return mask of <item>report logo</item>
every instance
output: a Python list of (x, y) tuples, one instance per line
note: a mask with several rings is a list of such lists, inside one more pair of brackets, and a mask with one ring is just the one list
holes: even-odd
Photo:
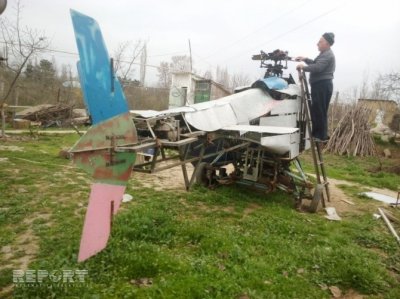
[(71, 270), (54, 270), (50, 271), (46, 270), (13, 270), (13, 282), (16, 287), (50, 287), (55, 286), (60, 287), (78, 287), (86, 285), (86, 277), (88, 274), (88, 270), (81, 269)]

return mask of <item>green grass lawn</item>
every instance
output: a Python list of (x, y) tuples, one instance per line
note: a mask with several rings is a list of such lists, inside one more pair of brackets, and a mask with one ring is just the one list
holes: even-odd
[[(24, 151), (0, 150), (0, 158), (9, 158), (0, 162), (0, 250), (0, 289), (12, 285), (12, 270), (18, 269), (34, 243), (38, 247), (30, 259), (28, 269), (54, 271), (83, 269), (89, 271), (84, 284), (65, 286), (55, 283), (42, 286), (18, 287), (3, 296), (19, 298), (331, 298), (328, 287), (337, 286), (345, 293), (350, 291), (374, 298), (400, 298), (399, 276), (400, 270), (399, 247), (381, 220), (375, 220), (370, 213), (355, 213), (345, 217), (342, 222), (330, 222), (319, 214), (298, 213), (294, 210), (291, 196), (281, 192), (266, 195), (238, 186), (227, 186), (211, 190), (197, 186), (191, 193), (182, 190), (158, 191), (145, 186), (133, 175), (126, 191), (134, 197), (133, 201), (123, 204), (122, 209), (114, 219), (111, 237), (105, 250), (83, 263), (76, 263), (80, 237), (90, 186), (90, 178), (82, 171), (71, 167), (70, 161), (58, 157), (57, 152), (63, 147), (71, 146), (78, 137), (74, 135), (41, 137), (37, 140), (0, 142), (0, 146), (17, 146)], [(360, 170), (368, 166), (358, 166), (365, 160), (331, 157), (327, 165), (349, 165), (349, 170), (360, 169), (352, 175), (343, 170), (328, 168), (329, 175), (363, 182), (367, 184), (391, 187), (400, 176), (386, 174), (362, 181)], [(308, 157), (304, 157), (306, 169), (310, 168)], [(4, 252), (4, 247), (11, 247), (11, 253)]]
[[(397, 159), (388, 159), (381, 157), (364, 157), (340, 156), (327, 153), (324, 153), (323, 158), (328, 177), (345, 180), (362, 184), (368, 186), (383, 188), (387, 188), (395, 191), (400, 190), (400, 176), (397, 174), (387, 170), (396, 167), (400, 167), (400, 155), (397, 153)], [(307, 151), (301, 158), (305, 171), (310, 173), (314, 172), (311, 153)], [(400, 152), (400, 145), (385, 144), (382, 148), (389, 148), (393, 153)], [(379, 170), (381, 162), (383, 169)]]

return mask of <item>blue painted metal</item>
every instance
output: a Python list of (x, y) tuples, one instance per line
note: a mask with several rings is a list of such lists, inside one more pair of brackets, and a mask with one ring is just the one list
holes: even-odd
[[(79, 60), (77, 63), (77, 68), (80, 81), (82, 93), (83, 93), (83, 100), (88, 111), (89, 107), (89, 103), (87, 102), (88, 96), (87, 92), (87, 88), (84, 87), (86, 86), (84, 74), (82, 70), (81, 69), (81, 65)], [(89, 111), (88, 112), (90, 115)]]
[(82, 89), (88, 109), (93, 125), (118, 115), (129, 111), (126, 99), (121, 86), (118, 80), (114, 75), (110, 63), (110, 59), (98, 24), (94, 19), (71, 9), (71, 15), (80, 58), (78, 68)]
[(283, 79), (279, 77), (267, 77), (269, 78), (260, 79), (260, 81), (264, 82), (264, 83), (269, 89), (278, 90), (282, 90), (288, 88), (288, 83)]

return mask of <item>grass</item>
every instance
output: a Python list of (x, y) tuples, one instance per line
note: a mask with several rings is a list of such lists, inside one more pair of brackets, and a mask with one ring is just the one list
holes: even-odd
[[(7, 297), (22, 298), (237, 298), (241, 297), (256, 298), (330, 298), (329, 286), (337, 286), (344, 292), (351, 290), (373, 298), (399, 298), (400, 255), (398, 247), (381, 220), (375, 220), (370, 213), (355, 214), (339, 222), (330, 222), (317, 214), (305, 214), (294, 211), (291, 196), (281, 192), (266, 195), (239, 186), (221, 187), (214, 191), (198, 186), (192, 192), (176, 191), (156, 191), (152, 188), (141, 187), (141, 182), (133, 175), (126, 191), (134, 196), (134, 200), (124, 205), (115, 219), (107, 248), (92, 258), (82, 263), (76, 262), (80, 236), (89, 190), (88, 175), (77, 169), (69, 168), (70, 162), (57, 156), (59, 149), (72, 144), (78, 138), (73, 135), (44, 137), (34, 140), (1, 142), (0, 145), (11, 145), (23, 147), (23, 152), (0, 151), (0, 157), (9, 159), (1, 163), (0, 174), (0, 249), (10, 245), (15, 253), (9, 258), (0, 251), (0, 288), (12, 285), (12, 269), (18, 269), (22, 254), (33, 241), (40, 247), (27, 268), (40, 270), (85, 269), (88, 275), (84, 285), (63, 286), (59, 284), (31, 287), (18, 287)], [(390, 185), (393, 177), (382, 176), (366, 183)], [(31, 242), (19, 243), (19, 237), (31, 229)], [(332, 157), (328, 163), (347, 164), (347, 159)], [(345, 172), (330, 168), (331, 173), (345, 179)], [(354, 167), (365, 168), (357, 165), (365, 161), (354, 159)], [(361, 173), (352, 177), (361, 180)], [(41, 163), (32, 163), (22, 159), (33, 160)]]
[[(341, 156), (325, 153), (323, 154), (324, 162), (328, 177), (359, 183), (363, 185), (380, 188), (387, 188), (396, 191), (400, 190), (400, 184), (399, 175), (388, 171), (386, 170), (398, 163), (400, 163), (400, 159), (388, 159), (381, 157), (363, 157)], [(314, 172), (311, 153), (308, 151), (300, 157), (303, 164), (305, 171), (312, 173)], [(389, 148), (393, 152), (400, 152), (400, 145), (386, 144), (379, 146), (385, 148)], [(378, 168), (381, 162), (382, 164), (382, 170)]]

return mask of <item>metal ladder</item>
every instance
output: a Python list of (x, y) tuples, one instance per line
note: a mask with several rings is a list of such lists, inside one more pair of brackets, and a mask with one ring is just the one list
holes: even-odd
[(299, 70), (299, 78), (301, 89), (301, 98), (300, 121), (300, 131), (303, 150), (305, 148), (306, 140), (308, 134), (311, 147), (312, 156), (314, 165), (317, 183), (314, 193), (312, 201), (310, 205), (310, 210), (315, 212), (317, 209), (320, 200), (324, 209), (326, 206), (324, 193), (324, 189), (328, 203), (330, 201), (329, 182), (328, 182), (324, 164), (322, 152), (321, 143), (315, 141), (312, 135), (312, 131), (311, 127), (312, 125), (310, 113), (310, 95), (308, 85), (307, 78), (304, 72)]

